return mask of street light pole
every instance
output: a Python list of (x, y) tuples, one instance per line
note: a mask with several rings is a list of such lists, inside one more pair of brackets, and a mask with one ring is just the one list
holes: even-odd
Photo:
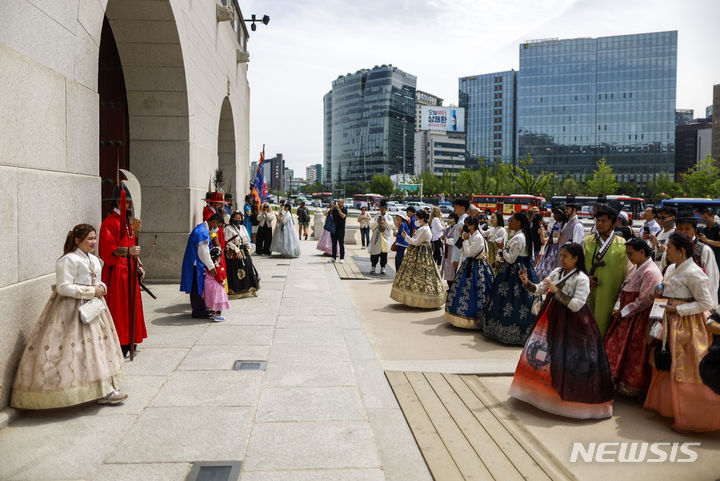
[(403, 125), (403, 167), (402, 171), (403, 177), (403, 182), (405, 182), (406, 170), (406, 129), (407, 121), (406, 117), (403, 117), (402, 121)]

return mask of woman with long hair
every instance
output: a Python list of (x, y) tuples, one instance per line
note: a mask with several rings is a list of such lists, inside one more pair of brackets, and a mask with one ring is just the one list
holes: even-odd
[(628, 271), (627, 277), (621, 287), (620, 296), (612, 313), (612, 320), (604, 339), (604, 343), (611, 369), (615, 390), (623, 394), (644, 401), (651, 380), (651, 371), (648, 359), (649, 349), (647, 337), (651, 321), (649, 316), (652, 305), (651, 294), (656, 286), (662, 282), (662, 273), (653, 261), (651, 247), (640, 238), (633, 238), (626, 242), (626, 256), (633, 265)]
[(430, 213), (430, 225), (432, 236), (433, 257), (439, 269), (442, 265), (443, 253), (443, 243), (442, 238), (444, 230), (444, 224), (442, 218), (442, 213), (439, 206), (434, 206)]
[(260, 281), (259, 276), (254, 266), (251, 255), (254, 249), (243, 220), (243, 213), (237, 209), (231, 216), (231, 224), (225, 227), (225, 233), (226, 243), (225, 254), (227, 269), (228, 299), (236, 299), (251, 296), (257, 296), (257, 292), (260, 288)]
[(523, 286), (520, 280), (519, 273), (525, 270), (531, 282), (537, 282), (537, 277), (532, 264), (531, 255), (531, 246), (528, 240), (530, 236), (530, 228), (527, 216), (524, 212), (515, 212), (510, 219), (509, 228), (516, 233), (507, 243), (500, 253), (502, 261), (490, 294), (490, 298), (485, 315), (485, 323), (483, 331), (485, 336), (505, 344), (516, 345), (524, 345), (535, 323), (536, 317), (531, 311), (534, 298)]
[[(714, 307), (713, 297), (708, 287), (708, 277), (693, 260), (694, 248), (693, 242), (685, 235), (676, 232), (669, 237), (666, 252), (668, 264), (660, 289), (656, 290), (655, 295), (667, 299), (662, 329), (662, 343), (656, 347), (650, 357), (652, 368), (652, 379), (644, 406), (674, 420), (673, 429), (680, 432), (720, 431), (720, 396), (703, 383), (698, 367), (713, 341), (713, 336), (708, 330), (706, 312)], [(670, 362), (659, 366), (656, 361), (663, 360), (663, 351), (669, 352)]]
[(607, 418), (611, 416), (613, 391), (609, 366), (599, 329), (587, 302), (590, 291), (590, 283), (585, 268), (583, 247), (575, 242), (562, 245), (560, 253), (560, 266), (538, 284), (532, 283), (524, 269), (519, 275), (524, 288), (537, 295), (548, 294), (541, 307), (538, 321), (524, 347), (509, 391), (509, 395), (552, 413), (577, 419)]
[(431, 243), (432, 235), (428, 222), (429, 215), (423, 210), (419, 210), (416, 214), (416, 223), (418, 227), (411, 238), (405, 230), (403, 236), (408, 244), (407, 250), (397, 272), (393, 285), (390, 297), (394, 300), (409, 306), (427, 308), (438, 308), (444, 304), (446, 295), (439, 271), (433, 259)]
[(535, 269), (539, 280), (548, 276), (551, 272), (557, 268), (559, 264), (559, 255), (560, 247), (564, 244), (564, 240), (561, 235), (561, 229), (566, 217), (563, 209), (559, 207), (555, 207), (552, 211), (553, 217), (555, 221), (546, 240), (545, 247), (542, 255), (536, 264)]
[(479, 218), (469, 216), (465, 218), (462, 232), (462, 260), (457, 272), (456, 277), (449, 291), (445, 308), (445, 319), (451, 324), (457, 327), (473, 329), (481, 329), (484, 323), (484, 309), (488, 299), (488, 295), (492, 286), (494, 277), (492, 271), (487, 262), (487, 247), (486, 242), (479, 230)]
[[(124, 401), (128, 396), (118, 390), (122, 375), (123, 355), (113, 321), (104, 299), (107, 289), (101, 281), (102, 261), (93, 254), (97, 241), (95, 228), (88, 224), (78, 224), (67, 235), (62, 255), (56, 263), (56, 283), (23, 352), (15, 379), (10, 403), (14, 408), (31, 409), (46, 409), (70, 406), (95, 400), (102, 404), (114, 404)], [(80, 307), (89, 302), (98, 303), (95, 299), (99, 299), (105, 309), (92, 319), (81, 320)]]
[(488, 262), (493, 270), (494, 274), (496, 274), (499, 267), (498, 253), (504, 246), (508, 239), (508, 234), (504, 224), (504, 218), (501, 211), (497, 211), (491, 214), (490, 219), (490, 227), (485, 230), (481, 230), (482, 235), (486, 238), (488, 245)]

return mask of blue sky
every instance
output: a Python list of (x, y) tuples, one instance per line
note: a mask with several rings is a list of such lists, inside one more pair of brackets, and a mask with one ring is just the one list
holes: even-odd
[(267, 14), (272, 18), (268, 26), (259, 25), (249, 40), (250, 124), (250, 158), (255, 161), (264, 142), (268, 157), (280, 151), (297, 176), (305, 177), (305, 166), (323, 161), (322, 97), (331, 87), (331, 82), (340, 75), (381, 64), (392, 64), (418, 77), (417, 88), (445, 98), (445, 103), (457, 103), (458, 77), (518, 68), (518, 44), (529, 39), (592, 37), (678, 29), (678, 63), (677, 108), (693, 108), (696, 116), (704, 116), (706, 106), (712, 104), (712, 85), (720, 82), (720, 30), (716, 27), (720, 14), (720, 1), (716, 0), (435, 0), (265, 0), (239, 0), (244, 17)]

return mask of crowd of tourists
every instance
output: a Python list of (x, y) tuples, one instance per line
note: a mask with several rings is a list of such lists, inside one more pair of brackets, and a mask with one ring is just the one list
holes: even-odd
[(378, 259), (383, 273), (388, 251), (395, 251), (396, 274), (389, 297), (412, 307), (438, 308), (444, 305), (446, 321), (457, 327), (478, 330), (491, 341), (523, 347), (509, 394), (548, 412), (575, 418), (606, 418), (612, 416), (612, 403), (616, 393), (637, 399), (650, 409), (674, 420), (673, 428), (680, 431), (720, 431), (720, 317), (716, 313), (719, 292), (720, 233), (712, 210), (703, 211), (701, 220), (692, 212), (678, 212), (671, 207), (647, 208), (639, 232), (632, 229), (629, 217), (616, 202), (599, 202), (593, 207), (593, 223), (588, 236), (578, 216), (578, 203), (569, 195), (562, 206), (552, 209), (552, 223), (546, 224), (544, 216), (534, 210), (513, 212), (507, 221), (499, 211), (488, 217), (466, 199), (455, 199), (452, 212), (444, 222), (439, 209), (416, 212), (411, 208), (392, 219), (383, 203), (377, 216), (366, 221), (371, 233), (370, 250), (373, 275)]

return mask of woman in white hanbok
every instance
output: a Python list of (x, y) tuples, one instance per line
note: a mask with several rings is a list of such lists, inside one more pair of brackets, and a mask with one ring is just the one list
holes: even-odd
[(291, 211), (291, 205), (285, 204), (282, 209), (277, 215), (277, 225), (270, 248), (272, 252), (278, 252), (284, 257), (295, 258), (300, 256), (300, 248)]

